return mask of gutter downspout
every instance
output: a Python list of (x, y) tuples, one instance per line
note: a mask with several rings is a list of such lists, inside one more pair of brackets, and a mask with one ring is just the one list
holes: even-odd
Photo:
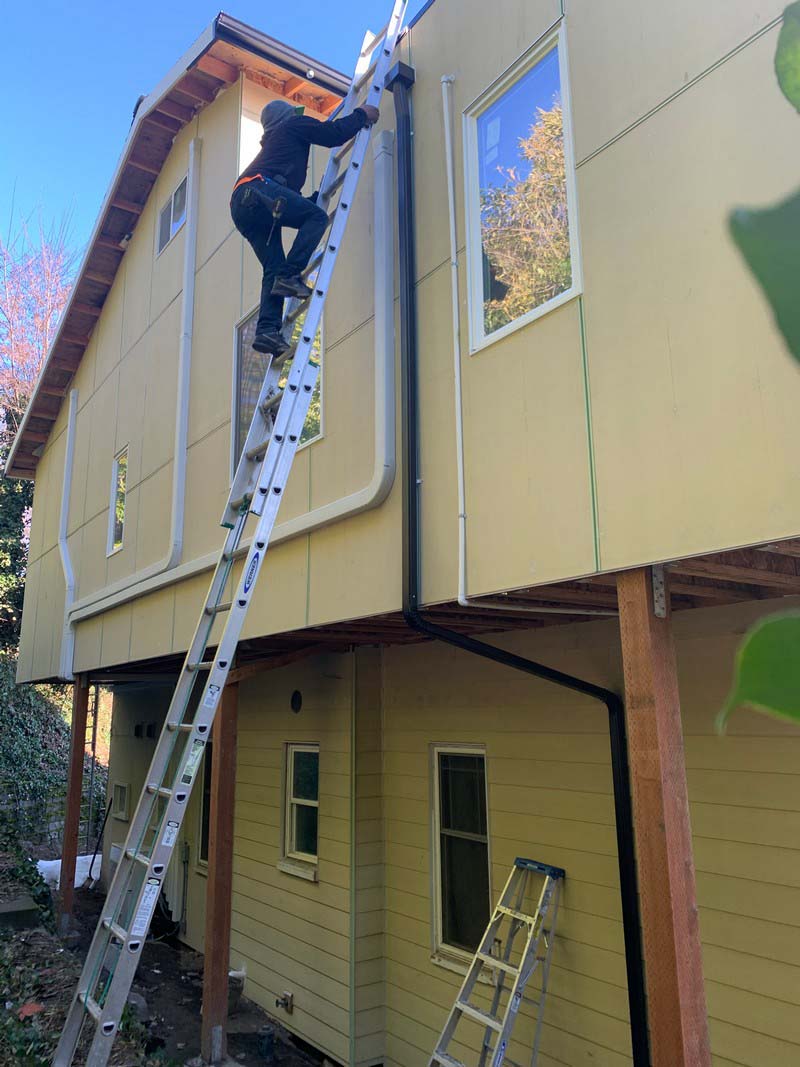
[(464, 448), (460, 334), (461, 333), (458, 272), (458, 255), (456, 217), (456, 194), (452, 121), (452, 89), (455, 79), (453, 75), (445, 75), (441, 77), (444, 130), (444, 144), (448, 198), (453, 330), (453, 364), (458, 501), (458, 586), (457, 601), (460, 606), (468, 608), (478, 605), (484, 610), (493, 610), (527, 615), (560, 614), (575, 616), (617, 616), (617, 611), (604, 609), (537, 606), (533, 609), (484, 598), (470, 598), (467, 593), (467, 523)]
[(410, 90), (415, 80), (414, 70), (403, 63), (395, 64), (386, 81), (394, 96), (397, 129), (402, 387), (402, 412), (404, 432), (403, 494), (404, 498), (403, 557), (404, 578), (403, 613), (407, 624), (415, 631), (468, 652), (601, 701), (608, 712), (619, 870), (633, 1059), (634, 1067), (649, 1067), (650, 1062), (638, 892), (633, 836), (633, 821), (623, 702), (617, 694), (587, 681), (427, 621), (420, 612), (421, 569), (420, 546), (420, 477), (418, 415), (416, 283), (412, 130)]
[(70, 611), (74, 601), (75, 587), (75, 577), (68, 544), (68, 520), (73, 470), (78, 396), (78, 389), (72, 388), (69, 395), (69, 406), (59, 525), (58, 542), (59, 551), (65, 583), (64, 623), (61, 644), (58, 675), (63, 680), (70, 681), (74, 680), (73, 669), (75, 636), (74, 625), (70, 619)]
[[(161, 560), (142, 569), (122, 580), (81, 601), (72, 623), (109, 609), (108, 598), (121, 596), (138, 585), (176, 567), (181, 559), (183, 545), (188, 428), (195, 293), (195, 274), (199, 205), (199, 163), (201, 140), (196, 135), (190, 143), (187, 182), (187, 214), (184, 251), (181, 316), (177, 381), (176, 420), (174, 442), (169, 548)], [(96, 605), (97, 611), (90, 610)]]

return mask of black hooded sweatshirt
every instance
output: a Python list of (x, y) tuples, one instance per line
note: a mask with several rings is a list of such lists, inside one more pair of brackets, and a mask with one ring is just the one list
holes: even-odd
[(292, 115), (270, 127), (261, 139), (262, 149), (251, 163), (242, 173), (239, 180), (260, 175), (266, 178), (283, 177), (285, 185), (300, 193), (306, 179), (310, 146), (314, 144), (329, 147), (335, 147), (346, 143), (361, 129), (368, 124), (367, 115), (361, 108), (356, 108), (352, 113), (340, 119), (323, 122), (311, 117)]

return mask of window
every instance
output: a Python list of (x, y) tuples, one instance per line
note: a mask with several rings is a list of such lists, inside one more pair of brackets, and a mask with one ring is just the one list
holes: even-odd
[(467, 112), (465, 129), (471, 345), (473, 351), (576, 296), (580, 288), (573, 161), (564, 47), (559, 33), (521, 61)]
[(288, 857), (315, 864), (318, 856), (319, 772), (319, 745), (291, 744), (287, 746), (286, 781), (286, 816), (284, 853)]
[[(259, 309), (255, 309), (236, 326), (234, 371), (233, 466), (237, 464), (242, 451), (264, 377), (267, 357), (254, 351), (252, 346)], [(300, 446), (321, 436), (321, 374), (319, 375), (311, 401), (300, 440)], [(322, 338), (319, 330), (310, 360), (318, 366), (322, 365)], [(291, 359), (282, 366), (282, 373), (278, 383), (280, 389), (284, 388), (291, 363)], [(300, 326), (298, 321), (297, 326), (298, 335)]]
[(210, 828), (211, 786), (213, 759), (213, 742), (209, 740), (206, 744), (204, 756), (203, 771), (203, 781), (201, 799), (201, 815), (199, 849), (198, 854), (200, 863), (208, 864)]
[(438, 944), (473, 954), (489, 921), (490, 907), (485, 755), (474, 748), (435, 749), (436, 816), (436, 843), (438, 854), (437, 902), (438, 906)]
[(162, 209), (159, 216), (158, 239), (158, 254), (162, 251), (183, 225), (186, 219), (186, 210), (188, 177), (183, 179), (175, 191)]
[(128, 447), (126, 446), (114, 459), (112, 473), (107, 554), (111, 554), (120, 550), (123, 546), (123, 541), (125, 517), (128, 458)]

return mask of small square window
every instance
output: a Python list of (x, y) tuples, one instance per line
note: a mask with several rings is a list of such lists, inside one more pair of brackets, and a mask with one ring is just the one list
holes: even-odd
[(437, 749), (435, 753), (436, 797), (435, 809), (438, 868), (435, 888), (438, 905), (438, 928), (437, 945), (471, 953), (475, 952), (489, 920), (490, 903), (488, 832), (485, 756), (481, 751), (470, 749)]
[(159, 215), (158, 238), (157, 254), (161, 252), (180, 229), (186, 220), (186, 212), (188, 180), (188, 175), (181, 182), (162, 209)]
[(525, 59), (498, 84), (492, 87), (466, 115), (468, 257), (469, 261), (471, 343), (473, 351), (576, 296), (580, 289), (573, 159), (563, 40), (558, 33)]
[(286, 761), (285, 834), (284, 856), (315, 864), (318, 858), (319, 772), (319, 745), (288, 744)]
[(120, 550), (123, 546), (125, 518), (127, 485), (128, 455), (127, 445), (114, 459), (112, 473), (107, 554), (110, 555)]

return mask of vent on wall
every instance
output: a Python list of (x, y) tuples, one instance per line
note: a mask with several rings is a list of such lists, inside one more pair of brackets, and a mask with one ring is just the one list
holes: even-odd
[(129, 800), (130, 788), (127, 783), (118, 783), (114, 782), (112, 788), (112, 814), (114, 818), (128, 820), (129, 816)]

